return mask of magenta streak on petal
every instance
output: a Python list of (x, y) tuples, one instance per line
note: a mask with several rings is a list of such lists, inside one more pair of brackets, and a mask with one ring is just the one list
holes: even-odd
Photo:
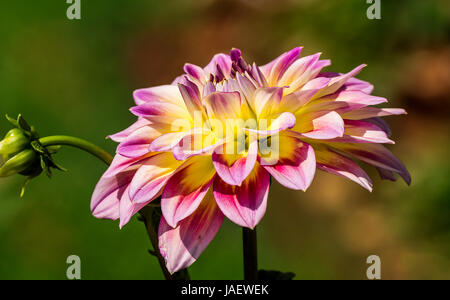
[(205, 183), (193, 188), (184, 187), (180, 187), (180, 183), (185, 179), (183, 177), (187, 175), (182, 169), (170, 178), (163, 190), (161, 201), (161, 206), (163, 215), (168, 224), (172, 227), (175, 228), (180, 221), (190, 216), (199, 206), (209, 189), (213, 181), (214, 176)]
[(149, 203), (133, 203), (129, 197), (129, 185), (126, 190), (124, 192), (120, 201), (120, 220), (119, 227), (122, 228), (130, 221), (131, 217), (135, 215), (138, 211), (147, 205)]
[(172, 228), (162, 216), (161, 218), (158, 235), (159, 237), (159, 246), (161, 254), (164, 258), (169, 272), (173, 273), (188, 267), (194, 263), (216, 235), (222, 224), (224, 216), (212, 199), (207, 199), (210, 201), (204, 201), (198, 209), (186, 219), (182, 220), (176, 228)]
[(346, 83), (344, 85), (344, 90), (353, 91), (359, 91), (363, 92), (367, 94), (371, 94), (374, 88), (373, 85), (365, 81), (352, 77), (353, 78), (348, 79)]
[[(256, 140), (251, 142), (247, 155), (239, 158), (235, 161), (230, 166), (226, 160), (226, 154), (219, 154), (217, 150), (212, 154), (212, 158), (214, 166), (218, 174), (227, 184), (240, 186), (244, 180), (248, 177), (252, 170), (255, 164), (257, 159), (257, 155), (258, 141)], [(226, 148), (226, 145), (222, 146)]]
[(272, 68), (269, 76), (272, 80), (276, 81), (280, 79), (283, 75), (287, 69), (293, 62), (297, 60), (300, 55), (301, 49), (302, 51), (302, 47), (298, 47), (293, 49), (279, 57), (279, 58)]
[[(337, 76), (338, 77), (332, 77), (328, 86), (318, 93), (322, 96), (332, 94), (339, 90), (349, 79), (357, 75), (366, 65), (362, 64), (351, 71), (345, 74)], [(318, 75), (321, 76), (321, 74)]]
[(122, 142), (130, 135), (135, 131), (143, 127), (151, 124), (151, 122), (144, 118), (139, 118), (136, 122), (131, 125), (131, 126), (124, 130), (115, 134), (109, 136), (107, 137), (113, 140), (113, 141), (121, 143)]
[(200, 81), (200, 82), (204, 82), (206, 79), (205, 73), (201, 67), (191, 64), (185, 64), (184, 67), (184, 71), (191, 76), (196, 79)]
[(163, 116), (170, 115), (170, 116), (177, 115), (183, 115), (185, 112), (185, 108), (173, 103), (168, 102), (156, 101), (151, 102), (147, 103), (137, 106), (131, 108), (130, 111), (135, 115), (139, 117)]
[(120, 199), (131, 180), (134, 175), (135, 171), (130, 171), (121, 173), (116, 176), (112, 177), (105, 177), (103, 176), (97, 184), (93, 193), (91, 201), (91, 210), (93, 215), (97, 218), (106, 219), (110, 219), (114, 220), (119, 218), (119, 205)]
[(349, 142), (364, 142), (381, 143), (385, 143), (394, 144), (394, 142), (388, 138), (386, 132), (376, 125), (368, 122), (353, 120), (345, 120), (345, 134), (351, 138)]
[(119, 145), (117, 149), (117, 153), (125, 157), (134, 158), (142, 156), (149, 152), (149, 144), (153, 141), (155, 134), (155, 129), (149, 126), (145, 126), (135, 131), (129, 136)]
[(346, 119), (357, 120), (378, 117), (382, 117), (386, 116), (399, 115), (406, 114), (406, 111), (404, 109), (392, 108), (386, 108), (368, 107), (364, 107), (359, 109), (343, 113), (342, 116)]
[(364, 170), (360, 166), (350, 159), (346, 157), (328, 149), (329, 150), (324, 150), (316, 151), (317, 168), (327, 172), (347, 178), (359, 184), (367, 190), (372, 191), (372, 184), (371, 180)]
[(238, 225), (243, 227), (254, 228), (261, 220), (265, 213), (267, 205), (267, 200), (270, 182), (270, 176), (261, 166), (257, 165), (256, 168), (250, 176), (243, 182), (241, 186), (231, 186), (227, 184), (218, 177), (215, 178), (213, 186), (213, 191), (217, 204), (225, 215), (232, 221)]
[(147, 157), (147, 156), (131, 158), (125, 157), (119, 154), (116, 154), (111, 164), (103, 176), (106, 177), (111, 177), (115, 176), (119, 173), (129, 168), (137, 168), (137, 164), (142, 161), (148, 158)]
[(171, 177), (176, 168), (178, 168), (182, 163), (177, 161), (171, 157), (171, 153), (159, 153), (149, 158), (142, 163), (130, 184), (130, 199), (135, 203), (144, 203), (153, 200), (158, 194), (161, 189)]
[(397, 173), (401, 176), (408, 185), (411, 183), (411, 177), (409, 173), (405, 167), (388, 149), (383, 146), (379, 144), (358, 144), (357, 147), (352, 144), (336, 144), (338, 150), (342, 150), (363, 161), (376, 167), (388, 170), (389, 171)]
[(294, 150), (294, 157), (285, 158), (281, 157), (278, 163), (273, 166), (263, 166), (279, 183), (288, 188), (296, 190), (301, 190), (305, 191), (310, 185), (314, 177), (316, 167), (316, 163), (314, 151), (310, 145), (303, 143), (303, 147), (298, 148)]

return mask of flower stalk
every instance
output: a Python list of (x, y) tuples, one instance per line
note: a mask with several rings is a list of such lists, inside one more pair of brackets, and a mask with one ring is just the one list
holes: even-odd
[(60, 136), (50, 136), (39, 139), (40, 144), (44, 147), (55, 146), (71, 146), (85, 151), (93, 155), (101, 160), (108, 165), (110, 165), (113, 159), (113, 158), (109, 153), (97, 146), (91, 143), (79, 138), (68, 136), (58, 135)]
[(244, 226), (242, 231), (243, 235), (243, 247), (244, 269), (244, 280), (258, 280), (258, 274), (257, 251), (257, 233), (255, 227), (253, 230), (245, 227)]
[(154, 250), (149, 252), (157, 258), (166, 280), (191, 280), (187, 268), (171, 274), (166, 267), (165, 261), (161, 254), (159, 250), (157, 230), (160, 220), (162, 214), (161, 212), (161, 208), (153, 205), (148, 205), (139, 211), (141, 219), (144, 223), (150, 240), (152, 244)]

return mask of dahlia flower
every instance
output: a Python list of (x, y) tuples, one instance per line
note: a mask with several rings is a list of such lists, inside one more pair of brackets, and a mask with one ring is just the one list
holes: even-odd
[(330, 60), (320, 60), (320, 53), (300, 58), (301, 47), (285, 53), (266, 65), (247, 64), (238, 49), (232, 49), (229, 55), (217, 54), (205, 68), (190, 64), (184, 66), (185, 74), (175, 79), (172, 84), (137, 90), (134, 94), (135, 106), (130, 109), (138, 121), (125, 130), (110, 137), (119, 144), (113, 163), (100, 180), (93, 194), (91, 208), (93, 215), (99, 218), (120, 219), (120, 227), (124, 226), (136, 212), (160, 196), (162, 215), (158, 233), (160, 250), (170, 273), (185, 268), (194, 262), (218, 232), (225, 216), (241, 227), (254, 228), (265, 214), (271, 177), (287, 188), (305, 191), (310, 185), (317, 169), (348, 178), (371, 192), (372, 180), (356, 162), (363, 162), (376, 167), (383, 179), (395, 180), (398, 173), (409, 185), (411, 177), (403, 164), (382, 144), (393, 144), (388, 125), (379, 117), (406, 114), (403, 109), (373, 107), (388, 100), (371, 95), (374, 86), (355, 77), (365, 65), (359, 66), (347, 73), (323, 73), (322, 69), (330, 65)]

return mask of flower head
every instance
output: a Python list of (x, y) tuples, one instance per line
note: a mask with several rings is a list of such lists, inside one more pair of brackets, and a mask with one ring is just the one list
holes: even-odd
[(349, 179), (372, 191), (372, 181), (356, 161), (360, 161), (375, 166), (383, 178), (395, 180), (398, 173), (409, 185), (411, 176), (403, 165), (382, 143), (391, 144), (389, 126), (379, 117), (406, 114), (403, 109), (378, 108), (373, 106), (387, 101), (383, 98), (370, 95), (373, 88), (371, 84), (355, 78), (364, 64), (347, 73), (323, 73), (322, 69), (330, 64), (330, 60), (320, 60), (320, 53), (300, 58), (301, 48), (295, 48), (262, 67), (246, 62), (238, 49), (232, 49), (229, 55), (217, 54), (205, 68), (190, 64), (184, 66), (185, 74), (177, 78), (172, 84), (134, 91), (135, 106), (130, 111), (139, 118), (131, 127), (110, 137), (119, 143), (114, 161), (95, 188), (91, 204), (92, 213), (99, 218), (120, 219), (120, 226), (125, 225), (136, 212), (161, 195), (162, 218), (159, 228), (159, 247), (171, 273), (186, 267), (194, 262), (216, 234), (225, 216), (240, 226), (254, 228), (265, 214), (271, 177), (290, 189), (305, 191), (311, 184), (317, 168)]

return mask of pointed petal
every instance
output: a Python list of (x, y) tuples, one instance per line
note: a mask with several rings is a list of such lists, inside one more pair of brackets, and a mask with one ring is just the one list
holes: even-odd
[(324, 112), (319, 112), (307, 114), (303, 114), (297, 117), (300, 120), (294, 128), (295, 131), (300, 132), (302, 136), (314, 139), (330, 139), (338, 137), (342, 137), (344, 133), (344, 122), (339, 114), (334, 111), (329, 112), (323, 111)]
[(404, 109), (396, 108), (383, 108), (369, 107), (365, 107), (360, 109), (347, 112), (342, 114), (342, 117), (346, 119), (355, 120), (367, 119), (369, 118), (389, 116), (406, 114), (406, 111)]
[(276, 88), (260, 88), (255, 91), (253, 102), (249, 104), (254, 110), (258, 118), (269, 118), (273, 114), (278, 112), (278, 108), (280, 104), (281, 100), (283, 96), (283, 88), (274, 87)]
[(287, 95), (283, 97), (280, 104), (279, 111), (287, 111), (295, 114), (298, 110), (307, 104), (319, 90), (328, 84), (329, 80), (327, 79), (323, 80), (323, 78), (318, 78), (318, 80), (315, 79), (310, 82), (312, 84), (308, 88), (304, 88), (296, 92)]
[(129, 196), (129, 186), (128, 186), (125, 191), (124, 191), (120, 201), (120, 219), (119, 228), (123, 228), (138, 211), (147, 205), (150, 201), (149, 201), (145, 203), (136, 203), (132, 202)]
[(351, 120), (345, 120), (345, 135), (341, 138), (339, 137), (332, 140), (333, 142), (358, 143), (383, 143), (394, 144), (394, 142), (388, 138), (388, 136), (385, 131), (376, 125), (372, 123), (368, 122)]
[(374, 86), (368, 82), (352, 77), (344, 84), (344, 90), (353, 91), (359, 91), (363, 92), (367, 94), (371, 94), (374, 88)]
[(216, 92), (211, 94), (203, 100), (207, 109), (208, 114), (210, 118), (226, 121), (228, 119), (234, 119), (239, 118), (240, 114), (241, 103), (240, 94), (237, 92)]
[(253, 78), (256, 82), (258, 87), (267, 87), (268, 85), (267, 81), (265, 76), (261, 70), (262, 69), (255, 64), (257, 63), (254, 63), (248, 73), (251, 74), (251, 78)]
[(198, 207), (205, 196), (212, 182), (215, 173), (210, 156), (198, 156), (189, 159), (168, 181), (162, 193), (161, 206), (163, 215), (166, 221), (170, 226), (175, 228), (179, 222), (193, 213)]
[(149, 152), (149, 146), (153, 141), (156, 138), (161, 135), (161, 132), (155, 128), (150, 126), (145, 126), (138, 129), (132, 133), (119, 145), (117, 149), (117, 153), (121, 155), (126, 157), (133, 158), (139, 157), (145, 155)]
[(139, 163), (151, 156), (154, 154), (150, 153), (149, 154), (139, 157), (130, 158), (117, 154), (115, 155), (113, 160), (111, 164), (103, 176), (106, 177), (113, 177), (122, 172), (126, 170), (133, 169), (135, 169), (139, 167)]
[(183, 161), (193, 156), (200, 155), (208, 153), (212, 153), (216, 147), (224, 143), (224, 139), (217, 139), (215, 134), (208, 129), (204, 128), (195, 128), (184, 136), (180, 140), (173, 148), (173, 154), (176, 159)]
[(162, 135), (154, 140), (149, 146), (149, 150), (154, 152), (158, 152), (171, 151), (180, 141), (183, 137), (189, 134), (189, 132), (172, 132)]
[(178, 84), (179, 89), (184, 101), (187, 108), (192, 118), (194, 119), (196, 113), (200, 113), (200, 116), (205, 115), (205, 113), (200, 96), (200, 93), (197, 86), (192, 82), (187, 79), (185, 84)]
[(225, 215), (232, 221), (242, 227), (254, 228), (262, 218), (265, 213), (267, 205), (267, 200), (270, 182), (270, 176), (258, 163), (252, 172), (240, 186), (233, 186), (229, 185), (220, 179), (220, 177), (216, 177), (214, 181), (213, 191), (217, 204)]
[[(316, 63), (320, 57), (321, 53), (316, 53), (316, 54), (300, 58), (291, 64), (279, 81), (279, 86), (288, 86), (290, 85), (300, 78), (305, 74), (305, 72), (309, 73), (308, 70), (312, 68)], [(308, 81), (309, 78), (305, 78), (305, 82)]]
[(209, 74), (213, 74), (215, 76), (219, 76), (218, 69), (217, 67), (219, 67), (221, 73), (227, 78), (228, 78), (231, 72), (231, 68), (232, 64), (231, 58), (227, 55), (222, 53), (218, 54), (216, 54), (210, 62), (204, 69), (205, 74), (209, 77)]
[(250, 79), (245, 76), (243, 76), (239, 73), (236, 74), (236, 79), (239, 85), (239, 87), (250, 106), (250, 102), (253, 100), (253, 96), (256, 90), (256, 87)]
[(297, 60), (301, 53), (302, 47), (297, 47), (284, 53), (277, 58), (271, 62), (265, 65), (260, 68), (262, 72), (266, 78), (270, 86), (276, 86), (278, 81), (287, 69), (293, 62)]
[(97, 218), (106, 219), (110, 219), (114, 220), (119, 218), (119, 203), (122, 196), (125, 190), (128, 186), (131, 180), (134, 175), (135, 171), (127, 171), (119, 174), (113, 177), (102, 177), (97, 184), (93, 193), (90, 206), (92, 214)]
[[(376, 105), (387, 102), (386, 98), (378, 97), (366, 94), (360, 91), (341, 91), (321, 98), (310, 102), (302, 109), (302, 113), (306, 114), (307, 113), (319, 110), (334, 110), (341, 114), (345, 114), (351, 111), (358, 110), (366, 107), (370, 105)], [(313, 97), (316, 98), (317, 94)]]
[[(284, 112), (274, 119), (270, 120), (262, 119), (259, 120), (258, 129), (244, 128), (245, 132), (254, 133), (261, 137), (272, 135), (276, 134), (283, 131), (294, 127), (296, 123), (296, 117), (292, 113), (288, 112)], [(267, 129), (267, 122), (265, 121), (270, 121)]]
[(404, 180), (409, 185), (411, 181), (411, 177), (405, 166), (390, 152), (387, 148), (380, 144), (358, 144), (336, 143), (330, 143), (329, 145), (339, 150), (349, 154), (354, 157), (369, 164), (379, 168), (385, 169), (392, 172), (398, 173)]
[(197, 210), (187, 218), (181, 221), (177, 227), (173, 229), (165, 220), (162, 216), (158, 231), (159, 240), (159, 246), (161, 254), (165, 260), (169, 272), (173, 273), (188, 267), (195, 262), (217, 233), (223, 221), (223, 215), (212, 197), (207, 195)]
[(163, 85), (149, 88), (141, 89), (134, 91), (133, 96), (135, 100), (136, 105), (143, 105), (143, 104), (155, 101), (175, 104), (181, 106), (184, 104), (177, 86), (171, 85)]
[(205, 74), (202, 68), (196, 65), (187, 63), (187, 64), (184, 65), (184, 71), (191, 76), (201, 82), (203, 82), (207, 79)]
[(227, 144), (220, 147), (220, 151), (216, 150), (212, 155), (212, 159), (215, 169), (222, 180), (231, 185), (241, 185), (243, 181), (247, 178), (253, 169), (257, 159), (257, 149), (258, 143), (256, 139), (249, 143), (249, 148), (247, 153), (239, 154), (226, 154)]
[(130, 135), (135, 131), (138, 129), (151, 124), (152, 123), (148, 120), (144, 118), (139, 118), (137, 122), (133, 123), (131, 126), (124, 130), (115, 134), (110, 135), (107, 137), (113, 140), (113, 141), (121, 143), (122, 142)]
[(326, 149), (315, 149), (316, 160), (317, 162), (317, 167), (322, 170), (327, 172), (347, 178), (359, 184), (369, 191), (372, 191), (372, 184), (371, 180), (364, 170), (360, 167), (354, 162), (350, 159), (344, 156), (340, 155), (333, 151)]
[(164, 153), (159, 153), (149, 158), (142, 162), (140, 167), (136, 173), (130, 185), (130, 197), (133, 202), (138, 203), (144, 203), (153, 200), (158, 194), (161, 189), (177, 168), (181, 166), (182, 162), (175, 159), (171, 152), (162, 152)]
[(268, 172), (281, 184), (291, 189), (305, 191), (310, 185), (314, 177), (316, 167), (316, 163), (314, 151), (310, 145), (303, 142), (297, 138), (289, 136), (281, 135), (279, 137), (279, 156), (278, 161), (270, 160), (263, 157), (260, 158), (261, 163)]
[(204, 85), (203, 90), (203, 95), (202, 93), (203, 98), (205, 98), (209, 96), (211, 94), (215, 92), (216, 92), (216, 88), (212, 82), (209, 81)]
[(373, 124), (377, 126), (386, 133), (386, 134), (389, 138), (391, 135), (391, 130), (387, 122), (384, 120), (378, 117), (374, 117), (372, 118), (364, 119), (362, 120)]
[(137, 106), (131, 108), (130, 111), (135, 115), (139, 117), (144, 117), (151, 121), (156, 122), (170, 124), (179, 119), (190, 119), (190, 115), (183, 101), (183, 106), (177, 104), (155, 100), (150, 102)]
[(337, 91), (351, 78), (357, 75), (366, 65), (362, 64), (351, 71), (345, 74), (344, 74), (334, 77), (331, 78), (330, 82), (327, 87), (318, 92), (317, 96), (315, 97), (319, 97), (335, 93)]

